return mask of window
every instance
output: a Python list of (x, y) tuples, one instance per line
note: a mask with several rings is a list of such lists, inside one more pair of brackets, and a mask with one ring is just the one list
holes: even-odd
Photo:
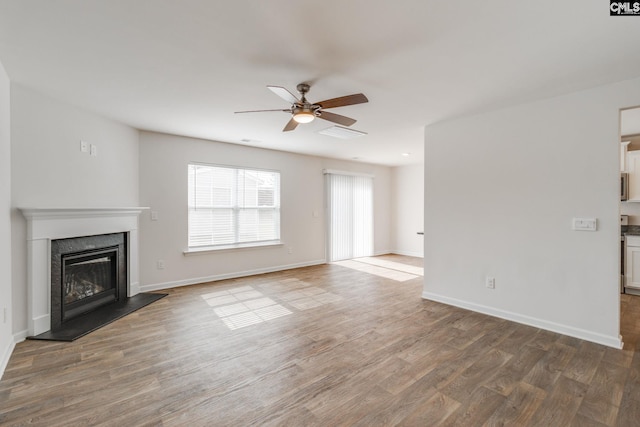
[(256, 244), (279, 241), (280, 237), (280, 173), (272, 171), (243, 169), (233, 167), (189, 164), (188, 169), (188, 206), (189, 212), (188, 239), (190, 248), (213, 247), (219, 246), (228, 247), (252, 246)]

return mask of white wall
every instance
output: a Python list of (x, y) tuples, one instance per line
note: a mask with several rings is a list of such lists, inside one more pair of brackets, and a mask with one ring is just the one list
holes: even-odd
[(419, 164), (392, 168), (391, 180), (392, 190), (391, 200), (392, 214), (392, 252), (399, 254), (420, 257), (424, 255), (424, 237), (416, 233), (423, 230), (424, 222), (424, 165)]
[[(17, 207), (125, 207), (138, 205), (138, 131), (129, 127), (59, 102), (16, 84), (11, 84), (11, 154), (12, 236), (13, 330), (16, 337), (23, 337), (27, 330), (26, 222)], [(80, 151), (80, 139), (97, 146), (97, 156), (93, 157)]]
[[(425, 236), (425, 272), (424, 297), (485, 312), (612, 346), (619, 346), (619, 199), (618, 108), (640, 104), (640, 78), (524, 105), (428, 126), (425, 135)], [(572, 217), (598, 218), (598, 232), (571, 231)], [(496, 287), (493, 291), (485, 287), (485, 276), (496, 277)]]
[(4, 371), (14, 345), (11, 316), (12, 312), (11, 299), (12, 292), (11, 283), (11, 223), (10, 219), (11, 197), (10, 112), (10, 81), (1, 63), (0, 66), (0, 378)]
[(634, 203), (626, 203), (624, 202), (620, 204), (620, 213), (625, 215), (629, 215), (629, 225), (640, 225), (640, 203), (632, 202)]
[[(390, 183), (390, 168), (359, 163), (335, 160), (164, 134), (140, 132), (140, 204), (158, 212), (158, 221), (151, 221), (150, 214), (143, 215), (140, 222), (141, 243), (140, 276), (142, 290), (155, 289), (287, 268), (325, 262), (325, 206), (323, 168), (374, 173), (375, 235), (374, 249), (376, 253), (388, 253), (390, 248), (389, 228), (391, 217), (389, 205)], [(281, 174), (281, 238), (283, 246), (211, 252), (197, 255), (184, 255), (183, 251), (187, 248), (187, 164), (192, 161), (204, 163), (250, 167), (278, 170)], [(157, 269), (157, 260), (165, 261), (165, 270)]]

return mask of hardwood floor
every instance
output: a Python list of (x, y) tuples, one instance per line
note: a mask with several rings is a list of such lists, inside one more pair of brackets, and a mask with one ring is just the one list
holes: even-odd
[(509, 425), (516, 426), (638, 426), (640, 417), (640, 297), (622, 296), (624, 350), (617, 350), (565, 336), (421, 299), (422, 278), (418, 275), (421, 259), (387, 255), (357, 265), (325, 265), (168, 290), (169, 296), (72, 343), (26, 341), (17, 345), (0, 384), (0, 425), (82, 426), (89, 425), (128, 426), (288, 426), (384, 426), (388, 425), (449, 426)]

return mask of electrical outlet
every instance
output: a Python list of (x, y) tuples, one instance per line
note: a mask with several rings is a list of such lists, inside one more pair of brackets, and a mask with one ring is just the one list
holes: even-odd
[(88, 146), (89, 144), (85, 141), (81, 140), (80, 143), (80, 151), (84, 153), (88, 152), (89, 151)]
[(90, 155), (96, 157), (97, 155), (97, 146), (93, 144), (90, 144)]
[(153, 221), (157, 221), (158, 219), (158, 212), (156, 211), (151, 211), (150, 216), (151, 214), (151, 220)]
[(159, 270), (165, 269), (165, 261), (163, 260), (158, 260), (157, 263), (157, 269), (161, 269)]
[(495, 279), (496, 278), (487, 276), (486, 279), (486, 287), (490, 289), (495, 289)]
[(292, 254), (293, 250), (293, 249), (292, 247), (288, 247), (288, 254)]

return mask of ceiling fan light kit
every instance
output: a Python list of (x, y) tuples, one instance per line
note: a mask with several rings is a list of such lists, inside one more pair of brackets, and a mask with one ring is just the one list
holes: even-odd
[(293, 113), (293, 118), (296, 122), (301, 124), (308, 123), (312, 122), (315, 118), (315, 115), (313, 111), (307, 110), (300, 110), (298, 111)]
[(242, 111), (235, 112), (240, 113), (275, 111), (281, 111), (291, 114), (291, 118), (284, 128), (283, 132), (291, 131), (295, 129), (298, 124), (311, 123), (316, 117), (345, 126), (350, 126), (356, 122), (356, 120), (348, 117), (326, 111), (326, 109), (358, 104), (368, 102), (367, 97), (362, 93), (334, 98), (315, 103), (310, 103), (306, 98), (306, 94), (310, 88), (309, 84), (303, 83), (297, 84), (297, 89), (300, 94), (300, 100), (285, 88), (278, 86), (267, 86), (272, 92), (291, 104), (291, 109), (258, 110)]

